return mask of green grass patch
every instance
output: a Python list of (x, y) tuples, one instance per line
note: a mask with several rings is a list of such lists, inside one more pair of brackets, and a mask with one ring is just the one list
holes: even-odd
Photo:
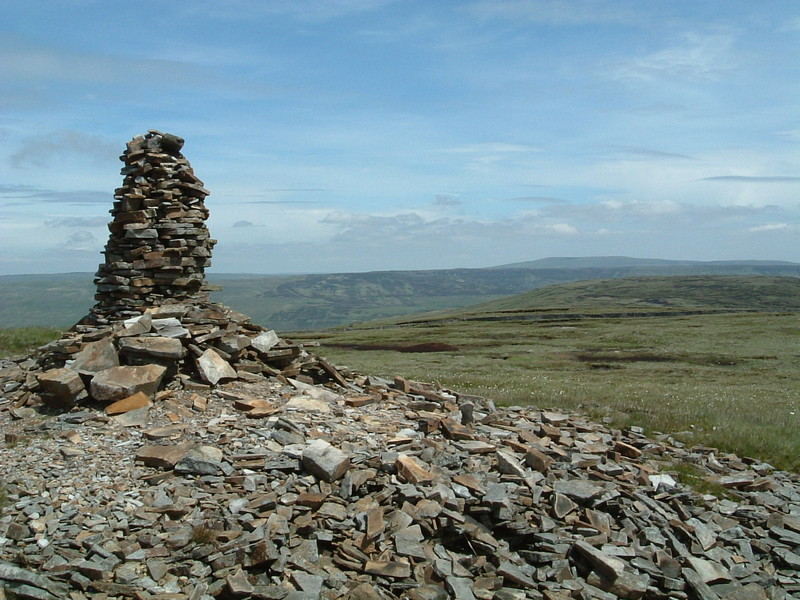
[(736, 497), (726, 488), (720, 484), (713, 481), (695, 465), (688, 462), (683, 461), (670, 464), (665, 470), (676, 477), (679, 482), (701, 494), (710, 494), (722, 499), (735, 499)]
[(24, 354), (29, 353), (40, 346), (44, 345), (57, 338), (61, 335), (61, 330), (50, 327), (21, 327), (19, 328), (12, 328), (0, 329), (0, 356), (7, 356)]

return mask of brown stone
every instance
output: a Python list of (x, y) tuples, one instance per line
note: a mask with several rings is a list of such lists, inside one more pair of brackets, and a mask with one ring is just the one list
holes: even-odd
[(152, 401), (149, 396), (148, 396), (142, 392), (138, 392), (133, 395), (114, 402), (106, 407), (106, 414), (110, 415), (114, 415), (126, 413), (130, 411), (146, 407), (152, 406)]
[(397, 457), (395, 464), (398, 474), (404, 479), (410, 483), (415, 484), (434, 480), (434, 475), (423, 467), (417, 460), (410, 456), (402, 454)]
[(51, 405), (61, 407), (69, 407), (74, 405), (86, 395), (84, 384), (79, 374), (72, 370), (65, 368), (54, 369), (38, 375), (39, 390), (44, 401)]
[(165, 469), (172, 469), (186, 454), (195, 444), (190, 443), (185, 443), (174, 445), (146, 445), (139, 449), (136, 455), (136, 460), (143, 463), (148, 466)]

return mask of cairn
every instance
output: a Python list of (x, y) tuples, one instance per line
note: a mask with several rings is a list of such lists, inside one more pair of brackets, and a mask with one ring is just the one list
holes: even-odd
[(145, 135), (132, 138), (122, 156), (124, 182), (116, 191), (109, 238), (104, 251), (105, 258), (96, 275), (96, 303), (89, 313), (59, 339), (39, 349), (35, 359), (25, 363), (31, 378), (14, 392), (17, 407), (41, 402), (55, 409), (66, 409), (89, 402), (109, 403), (141, 393), (150, 398), (166, 390), (204, 390), (232, 380), (260, 383), (276, 375), (299, 376), (303, 370), (309, 372), (308, 382), (337, 375), (333, 367), (307, 354), (300, 346), (279, 338), (276, 332), (250, 322), (250, 317), (209, 299), (212, 287), (206, 283), (204, 272), (210, 261), (214, 241), (204, 223), (210, 213), (203, 203), (209, 193), (181, 152), (185, 140), (172, 134), (151, 130)]
[(100, 265), (95, 279), (97, 303), (91, 311), (97, 322), (125, 319), (142, 313), (145, 308), (173, 302), (209, 302), (209, 287), (205, 283), (204, 271), (211, 263), (211, 251), (216, 242), (210, 236), (204, 222), (210, 214), (203, 201), (209, 194), (181, 151), (185, 140), (172, 134), (151, 130), (146, 135), (133, 138), (120, 158), (125, 164), (121, 171), (124, 178), (122, 187), (116, 189), (109, 238), (104, 251), (105, 262)]

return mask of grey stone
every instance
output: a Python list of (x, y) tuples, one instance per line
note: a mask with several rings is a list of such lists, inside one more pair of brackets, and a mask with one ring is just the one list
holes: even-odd
[(121, 354), (130, 354), (146, 356), (157, 358), (164, 358), (172, 360), (178, 360), (182, 358), (186, 355), (186, 350), (178, 338), (167, 337), (160, 336), (156, 337), (131, 337), (119, 339), (119, 350)]
[(217, 475), (220, 471), (222, 466), (223, 452), (217, 448), (212, 446), (202, 446), (189, 449), (176, 464), (174, 468), (176, 472), (200, 475)]
[(69, 368), (79, 373), (93, 374), (115, 366), (119, 366), (119, 358), (115, 347), (112, 338), (109, 336), (97, 341), (86, 344), (69, 365)]
[(224, 379), (235, 379), (237, 376), (236, 370), (213, 349), (209, 348), (196, 360), (197, 367), (201, 377), (205, 381), (213, 385)]
[(90, 382), (90, 395), (96, 400), (102, 402), (109, 402), (122, 399), (140, 392), (152, 397), (157, 391), (166, 372), (166, 367), (154, 364), (148, 365), (113, 367), (97, 373)]
[(322, 439), (316, 439), (305, 447), (302, 453), (302, 465), (308, 472), (327, 482), (335, 481), (344, 475), (350, 467), (350, 460), (349, 456), (326, 441)]
[(276, 332), (271, 330), (260, 333), (251, 340), (251, 346), (260, 352), (265, 353), (272, 349), (280, 340)]
[(174, 317), (168, 318), (156, 318), (152, 319), (152, 324), (153, 328), (159, 335), (164, 337), (182, 339), (190, 337), (190, 332), (184, 328), (180, 320)]

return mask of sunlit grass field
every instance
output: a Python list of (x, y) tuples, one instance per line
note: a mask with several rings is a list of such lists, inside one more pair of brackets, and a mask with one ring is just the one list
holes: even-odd
[[(689, 444), (703, 444), (745, 456), (759, 457), (779, 468), (800, 471), (800, 313), (747, 313), (635, 318), (580, 318), (556, 322), (457, 320), (446, 320), (369, 328), (355, 328), (294, 335), (294, 341), (319, 341), (319, 353), (333, 362), (361, 373), (389, 377), (400, 375), (415, 380), (435, 382), (459, 392), (484, 396), (504, 405), (526, 405), (582, 412), (595, 419), (607, 418), (614, 426), (639, 425), (651, 433), (669, 433)], [(444, 343), (457, 347), (457, 351), (426, 353), (399, 352), (396, 348), (428, 342)]]

